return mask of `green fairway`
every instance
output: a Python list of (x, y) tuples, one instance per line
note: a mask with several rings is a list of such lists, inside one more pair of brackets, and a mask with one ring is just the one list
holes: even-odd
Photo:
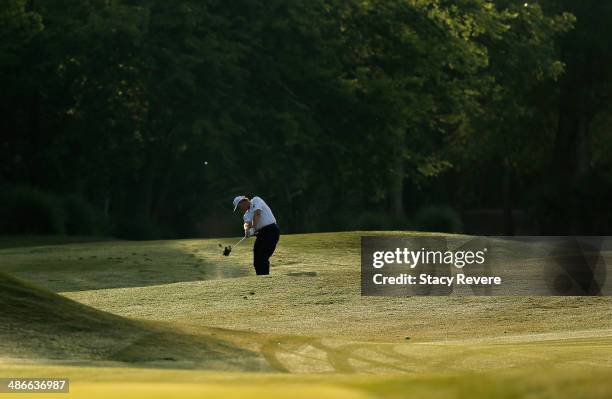
[[(3, 369), (2, 374), (9, 373), (13, 376), (51, 375), (71, 378), (71, 394), (53, 394), (56, 398), (106, 398), (116, 396), (133, 399), (158, 398), (208, 398), (212, 397), (235, 398), (253, 397), (258, 398), (336, 398), (340, 399), (379, 398), (501, 398), (506, 399), (523, 397), (536, 398), (608, 398), (610, 390), (610, 372), (606, 370), (593, 370), (575, 369), (557, 370), (537, 369), (507, 370), (485, 373), (464, 372), (460, 373), (394, 374), (263, 374), (175, 370), (53, 366), (12, 366)], [(24, 394), (4, 394), (3, 398), (24, 398)]]
[[(608, 397), (612, 387), (612, 300), (607, 297), (430, 297), (384, 298), (360, 296), (359, 239), (363, 232), (284, 235), (273, 258), (271, 276), (255, 277), (250, 263), (252, 239), (235, 248), (230, 257), (223, 257), (218, 244), (230, 244), (234, 239), (187, 240), (135, 242), (115, 241), (12, 247), (0, 250), (0, 376), (71, 376), (73, 397), (165, 397), (173, 391), (177, 397), (244, 397), (248, 391), (254, 397), (376, 397), (523, 397)], [(411, 234), (399, 231), (375, 234)]]

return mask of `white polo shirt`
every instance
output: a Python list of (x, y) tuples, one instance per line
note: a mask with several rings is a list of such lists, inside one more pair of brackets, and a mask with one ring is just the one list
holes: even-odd
[(256, 210), (261, 210), (261, 214), (259, 220), (258, 226), (253, 226), (257, 230), (271, 224), (276, 223), (276, 220), (271, 210), (267, 204), (259, 197), (255, 195), (250, 201), (250, 208), (244, 213), (243, 220), (252, 224), (253, 216)]

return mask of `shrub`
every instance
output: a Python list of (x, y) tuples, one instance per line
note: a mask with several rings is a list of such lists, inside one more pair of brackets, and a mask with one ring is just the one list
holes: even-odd
[(74, 195), (70, 195), (63, 198), (63, 209), (65, 217), (65, 230), (68, 235), (91, 235), (100, 233), (102, 230), (98, 224), (99, 216), (93, 206), (81, 197)]
[(120, 219), (116, 225), (113, 236), (120, 238), (132, 240), (146, 240), (157, 239), (161, 237), (161, 232), (159, 227), (150, 219), (144, 216), (139, 216), (135, 217), (128, 217)]
[(387, 213), (370, 211), (361, 213), (354, 217), (348, 224), (349, 230), (389, 230), (394, 229), (400, 230), (408, 228), (408, 222), (404, 219), (397, 219)]
[(64, 234), (65, 230), (64, 225), (64, 217), (61, 202), (57, 197), (53, 195), (28, 186), (19, 186), (17, 187), (5, 187), (0, 194), (0, 232), (7, 234)]
[(462, 230), (462, 221), (460, 215), (453, 209), (447, 206), (427, 206), (427, 207), (420, 208), (415, 217), (415, 224), (418, 230), (425, 231), (455, 233), (460, 233)]

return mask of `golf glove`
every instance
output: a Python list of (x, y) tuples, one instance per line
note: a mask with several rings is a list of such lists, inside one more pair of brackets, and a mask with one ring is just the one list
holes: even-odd
[(251, 227), (251, 228), (247, 230), (246, 235), (247, 237), (251, 237), (255, 235), (255, 228)]

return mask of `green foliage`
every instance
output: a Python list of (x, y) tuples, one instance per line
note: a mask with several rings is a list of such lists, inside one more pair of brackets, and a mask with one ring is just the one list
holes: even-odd
[(0, 234), (56, 234), (79, 235), (104, 235), (110, 232), (108, 227), (98, 209), (81, 197), (76, 195), (70, 195), (61, 197), (38, 189), (33, 187), (25, 186), (6, 186), (0, 197)]
[(353, 216), (345, 226), (349, 230), (409, 230), (411, 226), (405, 218), (398, 218), (391, 215), (387, 212), (366, 211), (354, 214)]
[[(408, 185), (415, 190), (443, 184), (448, 173), (465, 173), (458, 185), (473, 187), (481, 169), (507, 165), (516, 176), (541, 177), (550, 162), (555, 133), (554, 97), (547, 91), (568, 69), (558, 53), (558, 41), (577, 21), (565, 11), (567, 4), (474, 0), (455, 2), (432, 0), (299, 0), (290, 2), (238, 0), (230, 2), (182, 0), (100, 1), (54, 0), (35, 2), (10, 0), (0, 12), (0, 78), (6, 90), (0, 95), (0, 118), (6, 138), (0, 147), (0, 182), (24, 182), (62, 192), (81, 193), (107, 212), (119, 235), (138, 237), (191, 233), (199, 215), (227, 212), (233, 194), (257, 193), (270, 202), (285, 231), (346, 227), (340, 219), (331, 227), (327, 215), (344, 206), (350, 214), (378, 208), (398, 219), (410, 200), (404, 196)], [(84, 204), (67, 227), (69, 231), (91, 231), (91, 218)], [(471, 195), (485, 205), (487, 192)], [(499, 191), (500, 183), (482, 190)]]
[(0, 196), (0, 232), (3, 234), (62, 234), (65, 232), (64, 223), (64, 216), (61, 202), (57, 197), (53, 195), (28, 186), (17, 186), (15, 187), (5, 187)]
[(418, 230), (423, 231), (443, 232), (452, 233), (458, 233), (462, 232), (463, 225), (461, 217), (455, 210), (448, 206), (426, 206), (418, 210), (415, 216), (415, 224)]
[(26, 0), (3, 0), (0, 10), (0, 68), (13, 67), (19, 67), (22, 61), (21, 57), (24, 45), (30, 41), (32, 37), (42, 30), (42, 24), (40, 15), (26, 10)]
[(70, 195), (62, 198), (63, 211), (65, 218), (65, 232), (69, 235), (103, 235), (109, 232), (103, 228), (104, 222), (99, 213), (91, 204), (79, 196), (74, 195)]
[(126, 217), (119, 220), (113, 231), (113, 236), (119, 238), (133, 240), (146, 240), (159, 239), (161, 236), (161, 230), (151, 219), (144, 216), (138, 216), (136, 217)]

